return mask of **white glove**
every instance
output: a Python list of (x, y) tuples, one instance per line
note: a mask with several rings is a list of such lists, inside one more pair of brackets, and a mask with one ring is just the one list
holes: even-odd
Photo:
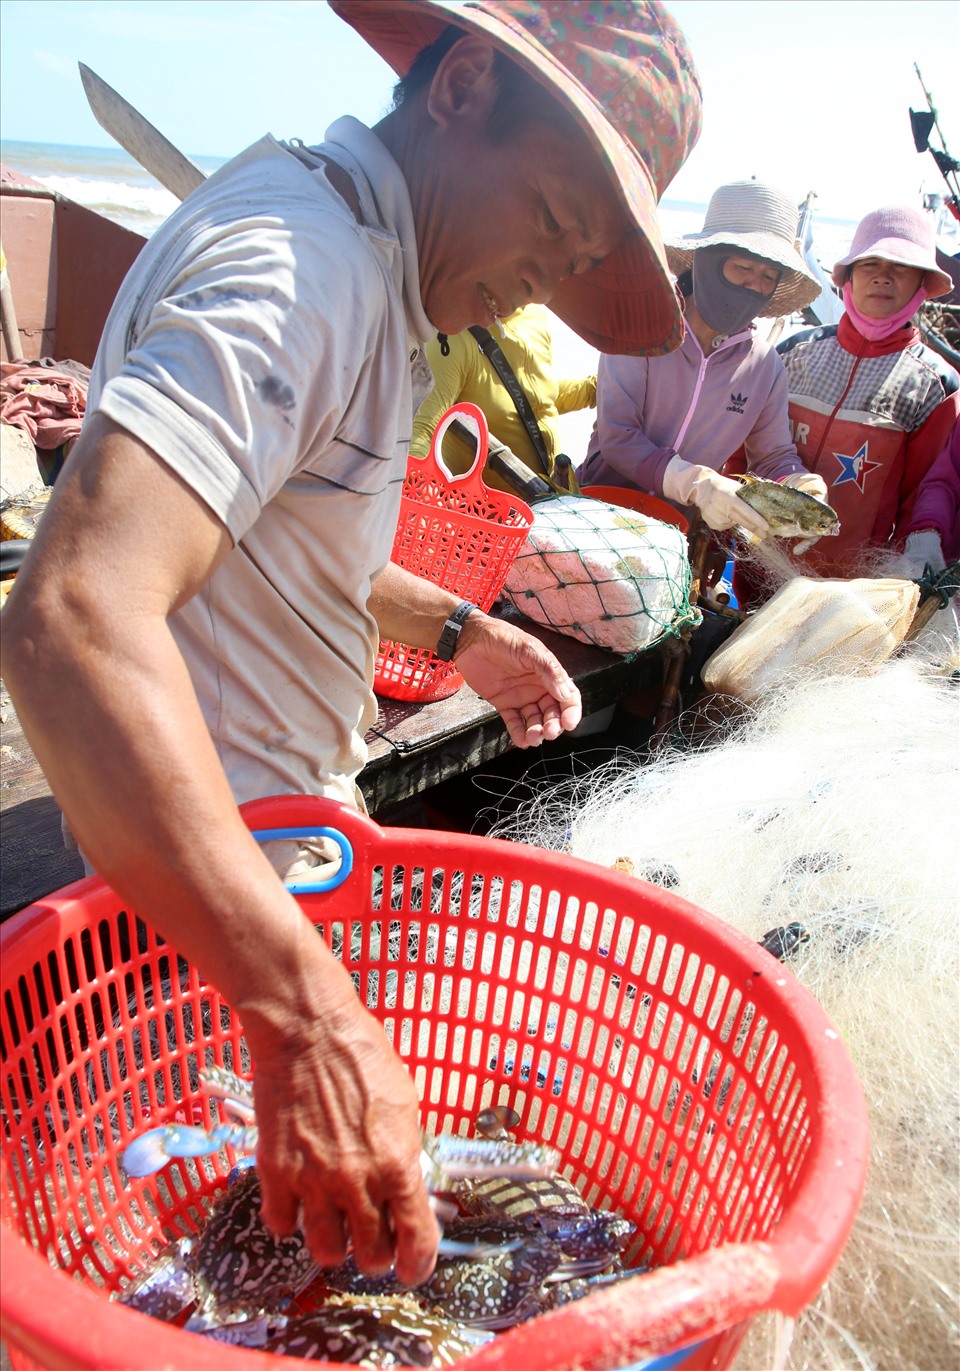
[(904, 554), (905, 563), (904, 572), (909, 579), (915, 579), (923, 575), (926, 564), (930, 564), (934, 572), (942, 570), (945, 565), (940, 536), (936, 530), (929, 528), (910, 533), (906, 540)]
[(791, 474), (780, 483), (784, 486), (797, 489), (814, 497), (823, 502), (827, 502), (827, 485), (819, 475), (805, 471)]
[(696, 505), (708, 527), (717, 531), (740, 526), (761, 540), (770, 531), (768, 522), (737, 495), (741, 484), (705, 466), (689, 463), (674, 455), (663, 472), (662, 489), (666, 497), (679, 503)]

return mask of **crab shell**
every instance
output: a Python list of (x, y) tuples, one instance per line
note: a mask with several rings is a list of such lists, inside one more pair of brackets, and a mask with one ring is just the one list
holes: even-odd
[(170, 1322), (193, 1304), (195, 1296), (193, 1268), (191, 1256), (194, 1239), (183, 1238), (170, 1244), (157, 1256), (123, 1289), (112, 1296), (116, 1301), (159, 1320)]
[(437, 1308), (448, 1318), (481, 1328), (498, 1329), (509, 1327), (540, 1311), (537, 1293), (545, 1280), (560, 1266), (563, 1253), (557, 1242), (529, 1226), (506, 1219), (465, 1218), (450, 1224), (446, 1230), (455, 1240), (494, 1244), (500, 1249), (495, 1254), (479, 1260), (440, 1258), (431, 1277), (413, 1292), (417, 1299)]
[(465, 1183), (458, 1192), (458, 1200), (467, 1212), (476, 1215), (506, 1218), (540, 1232), (561, 1246), (565, 1274), (588, 1275), (602, 1270), (618, 1255), (635, 1231), (633, 1223), (613, 1213), (589, 1207), (573, 1184), (560, 1175), (520, 1181), (494, 1178)]
[(197, 1309), (185, 1327), (192, 1332), (234, 1320), (282, 1310), (309, 1282), (318, 1268), (300, 1231), (289, 1237), (275, 1237), (260, 1218), (261, 1186), (256, 1170), (248, 1169), (216, 1200), (194, 1250), (194, 1269)]
[(400, 1366), (438, 1368), (450, 1366), (474, 1350), (483, 1338), (404, 1299), (383, 1298), (332, 1302), (309, 1314), (289, 1319), (283, 1329), (268, 1337), (263, 1345), (266, 1352), (309, 1360), (339, 1361), (376, 1367)]
[(545, 1209), (566, 1215), (579, 1215), (589, 1213), (589, 1206), (572, 1183), (563, 1177), (556, 1175), (527, 1179), (518, 1179), (496, 1176), (475, 1180), (466, 1180), (458, 1187), (457, 1198), (462, 1208), (470, 1215), (507, 1218), (535, 1223)]
[(397, 1279), (393, 1270), (381, 1275), (369, 1275), (360, 1270), (352, 1253), (336, 1267), (324, 1269), (321, 1273), (322, 1282), (327, 1289), (343, 1295), (359, 1297), (377, 1297), (401, 1293), (407, 1289)]

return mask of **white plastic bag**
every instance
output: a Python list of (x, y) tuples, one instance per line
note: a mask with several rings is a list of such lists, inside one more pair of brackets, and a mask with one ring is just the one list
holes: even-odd
[(710, 691), (735, 696), (750, 703), (800, 669), (824, 674), (840, 673), (883, 661), (893, 653), (911, 625), (919, 598), (919, 587), (911, 581), (895, 579), (820, 580), (798, 577), (787, 582), (765, 605), (742, 624), (704, 666), (701, 679)]

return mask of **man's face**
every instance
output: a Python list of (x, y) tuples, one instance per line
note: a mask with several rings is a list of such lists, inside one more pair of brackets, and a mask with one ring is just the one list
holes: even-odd
[(429, 320), (439, 331), (453, 335), (477, 323), (489, 327), (497, 316), (505, 316), (530, 302), (547, 303), (562, 278), (589, 270), (611, 252), (628, 232), (628, 218), (586, 138), (574, 140), (548, 125), (537, 124), (505, 144), (490, 145), (482, 131), (447, 129), (435, 143), (428, 171), (414, 197), (422, 300)]

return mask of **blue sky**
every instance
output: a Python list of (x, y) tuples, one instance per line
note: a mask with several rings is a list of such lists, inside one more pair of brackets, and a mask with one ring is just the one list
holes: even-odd
[[(947, 146), (960, 159), (960, 82), (956, 78), (960, 33), (960, 5), (951, 0), (677, 0), (668, 6), (687, 34), (703, 81), (706, 117), (700, 143), (668, 191), (668, 198), (705, 201), (718, 183), (752, 175), (779, 183), (799, 200), (813, 188), (821, 215), (854, 219), (883, 202), (916, 202), (919, 189), (945, 189), (931, 157), (914, 152), (907, 110), (926, 106), (913, 64), (917, 62), (934, 97)], [(0, 133), (6, 139), (109, 147), (110, 141), (89, 114), (76, 69), (78, 59), (91, 66), (187, 154), (228, 156), (266, 132), (317, 142), (331, 119), (346, 112), (373, 123), (388, 105), (392, 74), (355, 33), (318, 0), (4, 0), (0, 8)]]

